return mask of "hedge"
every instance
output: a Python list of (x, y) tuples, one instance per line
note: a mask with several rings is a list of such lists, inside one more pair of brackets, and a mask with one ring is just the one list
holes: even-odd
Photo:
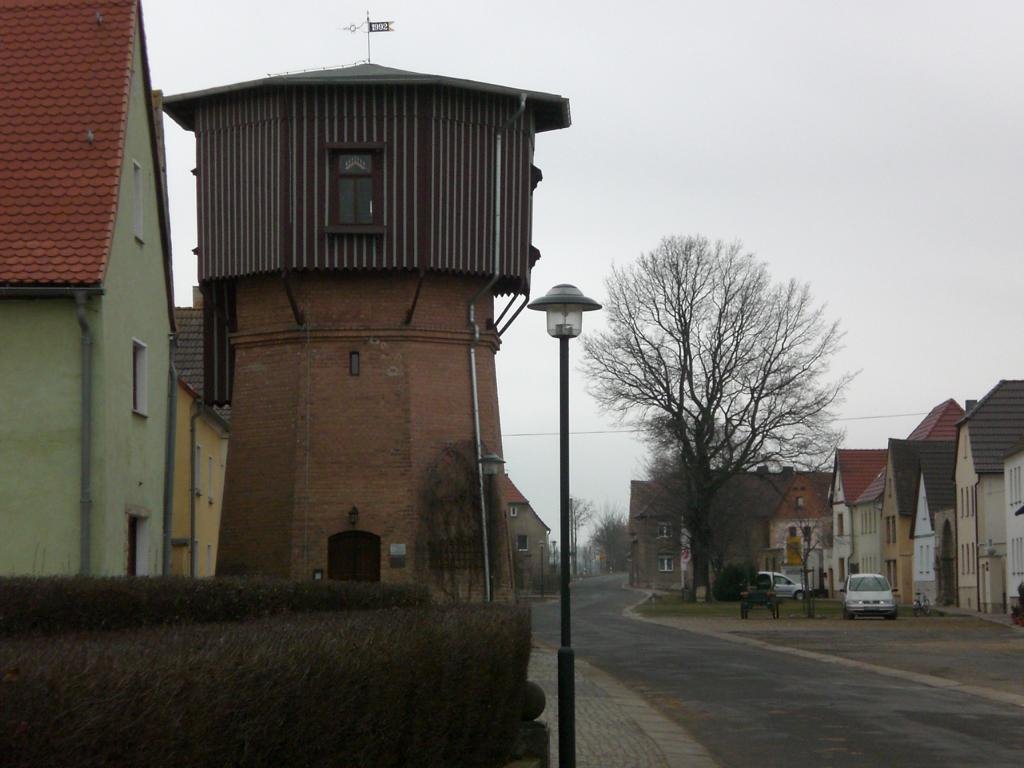
[(285, 613), (423, 606), (430, 603), (429, 591), (421, 587), (367, 583), (327, 581), (298, 582), (268, 578), (235, 578), (193, 579), (181, 577), (127, 578), (48, 577), (44, 578), (0, 578), (0, 637), (11, 637), (29, 633), (50, 634), (73, 631), (126, 629), (157, 625), (243, 620)]
[(518, 728), (530, 646), (529, 615), (522, 609), (505, 605), (282, 616), (247, 622), (176, 626), (129, 631), (0, 640), (0, 765), (11, 768), (34, 766), (143, 766), (150, 768), (275, 766), (467, 768), (501, 766), (506, 760)]
[(750, 563), (730, 564), (723, 567), (715, 580), (712, 591), (715, 599), (719, 601), (740, 601), (743, 589), (752, 582), (757, 572), (756, 567)]

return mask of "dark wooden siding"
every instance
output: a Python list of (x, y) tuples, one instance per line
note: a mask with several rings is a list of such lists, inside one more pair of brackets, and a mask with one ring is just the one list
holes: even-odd
[[(489, 274), (494, 265), (495, 145), (497, 131), (519, 107), (516, 100), (441, 87), (298, 87), (275, 93), (245, 94), (204, 103), (197, 111), (200, 279), (234, 277), (289, 268), (302, 270), (393, 269)], [(330, 144), (383, 144), (382, 193), (384, 234), (328, 234)], [(532, 163), (533, 120), (529, 110), (505, 132), (502, 159), (502, 234), (499, 267), (504, 289), (515, 290), (528, 280), (531, 222), (530, 167)]]
[(204, 360), (204, 400), (209, 404), (221, 406), (230, 404), (235, 356), (233, 347), (230, 343), (230, 334), (237, 331), (234, 280), (208, 280), (203, 282)]
[(199, 280), (275, 271), (281, 269), (280, 223), (282, 219), (280, 146), (283, 128), (279, 94), (234, 96), (205, 105), (197, 114), (197, 194), (199, 214)]

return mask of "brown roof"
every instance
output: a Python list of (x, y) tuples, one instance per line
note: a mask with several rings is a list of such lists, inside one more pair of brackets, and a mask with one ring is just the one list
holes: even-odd
[(528, 500), (525, 497), (507, 474), (503, 475), (504, 481), (504, 495), (506, 503), (529, 504)]
[(930, 509), (934, 510), (952, 507), (954, 500), (954, 487), (953, 483), (955, 454), (955, 445), (952, 441), (910, 440), (889, 439), (889, 451), (892, 458), (893, 486), (896, 496), (898, 514), (902, 516), (915, 516), (919, 481), (923, 472)]
[(199, 394), (203, 395), (204, 374), (203, 359), (203, 310), (198, 308), (176, 307), (174, 312), (177, 329), (177, 342), (174, 357), (174, 362), (179, 376)]
[(911, 433), (906, 439), (911, 440), (930, 440), (951, 441), (956, 439), (957, 424), (964, 415), (964, 409), (953, 399), (948, 399), (933, 408), (925, 418)]
[(0, 181), (0, 285), (96, 285), (103, 281), (113, 230), (119, 187), (131, 75), (137, 2), (127, 0), (0, 0)]
[[(203, 312), (202, 308), (176, 307), (174, 311), (174, 317), (177, 328), (174, 361), (179, 379), (185, 382), (200, 398), (205, 399), (204, 382), (204, 365), (203, 361), (204, 347), (203, 335), (204, 331)], [(231, 422), (231, 406), (215, 406), (211, 408), (227, 425)]]
[(1024, 435), (1024, 380), (1002, 380), (985, 395), (959, 423), (969, 425), (971, 445), (975, 471), (979, 473), (1003, 473), (1006, 452)]
[(835, 467), (842, 480), (844, 496), (848, 503), (854, 503), (868, 487), (871, 482), (886, 465), (887, 449), (838, 449), (836, 455)]

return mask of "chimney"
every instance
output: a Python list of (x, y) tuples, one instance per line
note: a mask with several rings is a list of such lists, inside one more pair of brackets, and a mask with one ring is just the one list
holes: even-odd
[(794, 467), (790, 466), (782, 466), (781, 473), (782, 477), (787, 478), (792, 476), (794, 472)]
[(192, 286), (192, 304), (193, 308), (199, 309), (203, 308), (203, 298), (201, 290), (199, 286)]
[(756, 469), (756, 473), (760, 475), (768, 474), (769, 470), (768, 465), (759, 465)]
[(976, 406), (978, 401), (975, 399), (966, 399), (965, 402), (965, 410), (968, 415)]

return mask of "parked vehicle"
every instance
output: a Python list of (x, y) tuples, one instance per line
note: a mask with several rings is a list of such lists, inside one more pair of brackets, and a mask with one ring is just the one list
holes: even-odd
[(847, 579), (845, 586), (840, 592), (843, 608), (843, 619), (852, 619), (858, 616), (882, 616), (887, 619), (895, 620), (899, 612), (894, 596), (896, 591), (892, 589), (886, 577), (880, 574), (862, 573), (850, 575)]
[(798, 600), (804, 599), (804, 593), (802, 585), (798, 582), (794, 581), (784, 574), (776, 572), (759, 572), (758, 577), (767, 576), (771, 578), (772, 582), (772, 589), (778, 597), (789, 597)]

